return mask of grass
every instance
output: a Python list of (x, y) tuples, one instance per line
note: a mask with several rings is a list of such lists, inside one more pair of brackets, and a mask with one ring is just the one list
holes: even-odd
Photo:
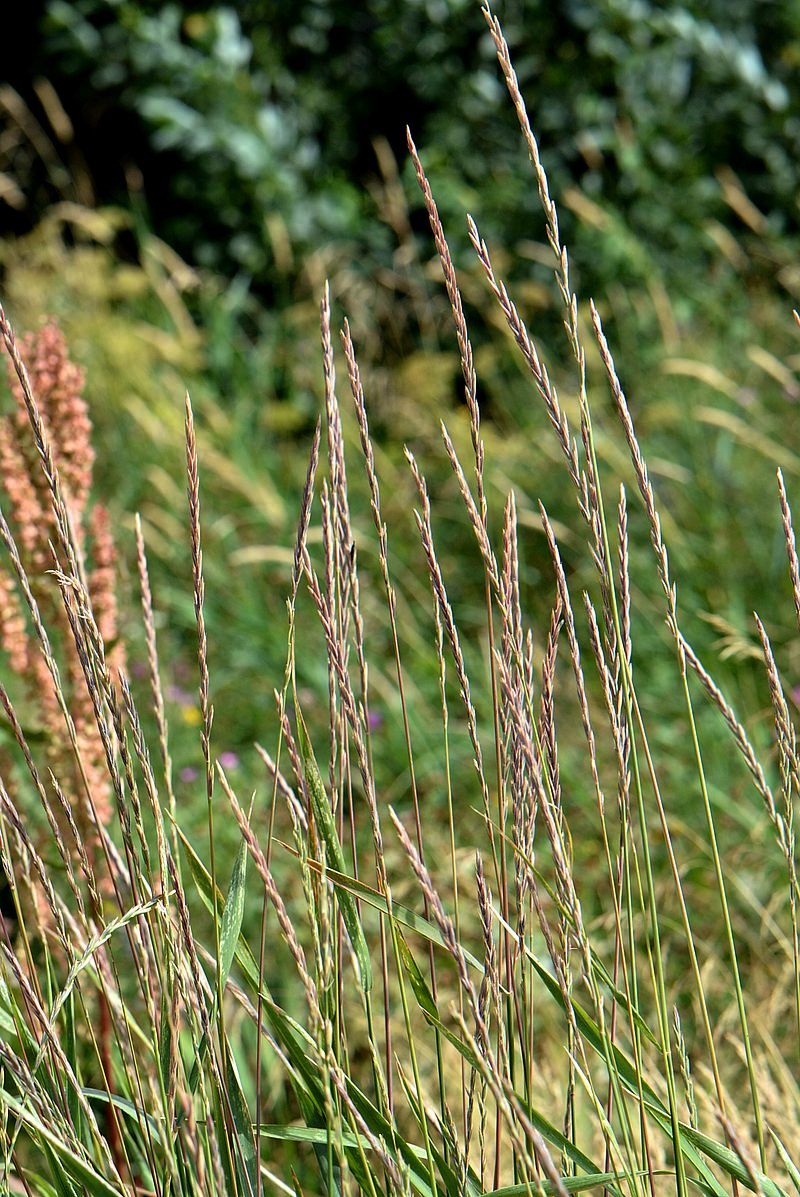
[[(692, 614), (603, 318), (603, 305), (579, 305), (552, 197), (500, 26), (487, 7), (486, 18), (534, 171), (562, 314), (574, 394), (555, 381), (474, 220), (468, 231), (489, 296), (543, 405), (561, 469), (559, 519), (542, 504), (530, 521), (541, 531), (552, 599), (545, 635), (528, 616), (521, 511), (514, 489), (497, 506), (497, 475), (490, 476), (467, 307), (419, 152), (408, 142), (444, 282), (465, 398), (466, 425), (441, 426), (444, 454), (472, 541), (457, 540), (479, 601), (466, 622), (452, 589), (449, 549), (426, 434), (406, 454), (407, 482), (415, 494), (416, 572), (396, 586), (395, 477), (370, 433), (371, 409), (350, 324), (341, 329), (345, 385), (338, 379), (329, 289), (320, 304), (323, 421), (311, 439), (286, 595), (282, 666), (275, 674), (276, 739), (257, 748), (267, 776), (253, 795), (239, 792), (215, 732), (216, 664), (228, 645), (209, 639), (206, 596), (225, 574), (208, 566), (202, 430), (186, 397), (185, 430), (190, 597), (196, 649), (197, 729), (207, 825), (202, 829), (177, 786), (159, 643), (167, 627), (151, 593), (147, 523), (135, 522), (146, 677), (130, 680), (97, 578), (101, 540), (87, 537), (69, 473), (71, 442), (37, 395), (7, 316), (0, 323), (19, 399), (22, 475), (43, 504), (36, 529), (5, 478), (12, 520), (0, 522), (13, 596), (33, 651), (1, 696), (6, 718), (0, 791), (0, 843), (9, 896), (0, 945), (0, 1101), (4, 1190), (37, 1194), (403, 1193), (460, 1195), (601, 1192), (615, 1196), (800, 1192), (800, 943), (794, 812), (800, 769), (792, 709), (766, 626), (786, 617), (769, 608), (755, 626), (773, 734), (758, 746), (686, 633)], [(771, 516), (800, 625), (800, 574), (787, 485), (779, 472)], [(54, 697), (44, 738), (29, 720), (32, 686), (46, 683)], [(392, 757), (375, 749), (381, 716), (400, 746)], [(656, 596), (670, 654), (652, 631)], [(368, 536), (354, 511), (364, 498), (374, 529)], [(707, 584), (688, 578), (689, 600)]]

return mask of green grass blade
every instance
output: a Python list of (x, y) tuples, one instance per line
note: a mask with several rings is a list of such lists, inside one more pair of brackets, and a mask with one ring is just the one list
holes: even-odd
[[(560, 1184), (567, 1193), (574, 1194), (580, 1193), (596, 1188), (609, 1188), (619, 1181), (625, 1181), (625, 1174), (617, 1172), (601, 1172), (560, 1178)], [(486, 1192), (483, 1197), (527, 1197), (533, 1187), (530, 1183), (507, 1186)], [(536, 1192), (547, 1197), (555, 1191), (553, 1184), (549, 1181), (540, 1179), (535, 1186)], [(637, 1174), (642, 1177), (647, 1175), (646, 1171), (642, 1170)], [(662, 1170), (662, 1174), (671, 1175), (667, 1171)]]
[[(382, 914), (388, 914), (388, 908), (385, 898), (372, 887), (361, 880), (334, 869), (326, 868), (326, 875), (335, 887), (343, 889)], [(444, 942), (437, 926), (392, 898), (392, 915), (395, 922), (414, 932), (435, 945), (444, 948)], [(466, 961), (480, 976), (483, 972), (483, 964), (462, 945), (462, 950)], [(310, 858), (307, 863), (312, 870), (320, 872), (320, 864)]]
[(223, 991), (232, 966), (241, 932), (244, 913), (247, 864), (247, 853), (246, 846), (243, 841), (239, 847), (234, 864), (222, 914), (220, 937), (220, 981)]
[[(322, 778), (318, 768), (309, 736), (299, 706), (296, 711), (298, 744), (315, 821), (322, 837), (329, 858), (338, 872), (344, 873), (346, 869), (344, 854), (339, 840), (334, 816)], [(371, 957), (355, 902), (347, 891), (337, 887), (335, 891), (344, 923), (358, 964), (359, 979), (364, 992), (369, 992), (373, 984)]]
[(49, 1148), (58, 1159), (71, 1179), (75, 1180), (90, 1197), (125, 1197), (124, 1190), (113, 1185), (102, 1176), (35, 1115), (26, 1103), (19, 1102), (11, 1093), (3, 1089), (0, 1093), (0, 1104), (4, 1105), (18, 1117), (30, 1135), (32, 1139), (40, 1141)]

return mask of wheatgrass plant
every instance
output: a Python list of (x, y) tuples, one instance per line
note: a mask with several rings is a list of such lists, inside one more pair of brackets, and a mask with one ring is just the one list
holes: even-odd
[[(0, 515), (3, 549), (0, 623), (9, 671), (29, 685), (46, 676), (56, 754), (30, 742), (13, 693), (0, 689), (11, 745), (0, 761), (0, 860), (15, 912), (0, 923), (0, 1187), (33, 1197), (307, 1194), (529, 1197), (597, 1190), (614, 1197), (754, 1192), (774, 1197), (800, 1187), (800, 1097), (796, 1063), (775, 1048), (788, 1037), (752, 1009), (730, 874), (720, 842), (695, 708), (703, 695), (720, 714), (775, 837), (787, 884), (769, 912), (791, 972), (790, 994), (773, 1015), (800, 1045), (800, 944), (794, 807), (800, 788), (798, 737), (766, 626), (755, 616), (773, 714), (776, 767), (762, 761), (731, 705), (686, 638), (654, 488), (597, 307), (580, 307), (541, 157), (498, 20), (484, 12), (535, 174), (577, 386), (576, 433), (537, 346), (471, 218), (467, 228), (484, 276), (533, 379), (562, 452), (595, 573), (595, 592), (575, 600), (554, 526), (542, 507), (541, 524), (553, 566), (550, 627), (530, 628), (522, 605), (520, 540), (515, 495), (507, 495), (499, 547), (494, 546), (475, 361), (455, 267), (420, 152), (408, 141), (451, 308), (474, 459), (466, 469), (444, 424), (441, 437), (482, 560), (489, 711), (478, 701), (437, 547), (436, 512), (420, 461), (406, 451), (419, 502), (414, 513), (433, 607), (431, 657), (439, 679), (443, 792), (438, 811), (427, 810), (418, 789), (402, 621), (368, 415), (369, 402), (348, 320), (340, 334), (368, 491), (406, 761), (407, 813), (388, 804), (372, 760), (370, 661), (336, 372), (331, 299), (326, 287), (321, 304), (323, 418), (311, 446), (288, 587), (286, 665), (276, 691), (277, 746), (256, 748), (266, 770), (266, 788), (242, 803), (215, 756), (201, 521), (202, 467), (190, 399), (185, 404), (188, 511), (208, 843), (192, 844), (176, 800), (144, 532), (137, 518), (135, 551), (149, 679), (145, 697), (130, 685), (116, 640), (112, 555), (100, 520), (89, 573), (82, 524), (91, 471), (79, 475), (42, 388), (42, 369), (28, 370), (6, 314), (0, 320), (21, 417), (12, 425), (26, 473), (4, 467), (10, 519)], [(684, 829), (676, 824), (637, 675), (636, 557), (629, 542), (629, 502), (619, 480), (600, 475), (587, 378), (588, 357), (603, 365), (652, 541), (722, 928), (721, 951), (696, 937)], [(327, 736), (306, 720), (296, 666), (307, 644), (305, 592), (327, 661)], [(576, 802), (594, 806), (606, 925), (590, 918), (570, 826)], [(776, 508), (800, 627), (800, 573), (789, 496), (779, 472)], [(217, 827), (232, 816), (242, 837), (230, 877), (221, 877)], [(708, 984), (724, 970), (737, 1015), (721, 1024)], [(243, 915), (249, 885), (263, 901), (258, 944), (246, 942)], [(563, 737), (581, 742), (581, 783), (562, 779)], [(451, 745), (461, 735), (470, 741), (475, 777), (453, 775)], [(288, 1096), (276, 1108), (267, 1076), (279, 1069)], [(467, 808), (476, 808), (483, 840), (467, 843)], [(85, 410), (75, 405), (84, 456), (90, 462)], [(668, 952), (689, 964), (677, 992)], [(474, 852), (474, 893), (457, 859)]]

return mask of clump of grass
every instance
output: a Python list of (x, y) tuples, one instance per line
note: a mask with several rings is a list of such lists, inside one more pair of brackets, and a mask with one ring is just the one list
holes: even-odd
[[(409, 677), (364, 385), (348, 321), (341, 336), (374, 526), (393, 673), (394, 707), (405, 741), (407, 809), (394, 809), (373, 763), (370, 660), (353, 523), (328, 290), (320, 305), (326, 454), (319, 429), (312, 443), (289, 580), (285, 671), (276, 691), (277, 745), (259, 748), (267, 785), (246, 801), (236, 794), (215, 754), (203, 563), (202, 480), (191, 402), (186, 398), (187, 524), (197, 631), (200, 740), (208, 821), (207, 845), (190, 841), (175, 796), (145, 542), (138, 522), (136, 548), (150, 683), (143, 697), (129, 683), (104, 603), (112, 562), (105, 554), (102, 592), (86, 575), (80, 497), (5, 313), (0, 325), (26, 421), (25, 460), (39, 507), (0, 522), (10, 573), (3, 573), (3, 624), (25, 638), (26, 656), (8, 662), (29, 684), (46, 667), (60, 720), (57, 756), (29, 739), (14, 696), (1, 692), (12, 743), (0, 777), (0, 859), (15, 916), (3, 915), (0, 945), (0, 1128), (4, 1190), (49, 1195), (332, 1193), (459, 1195), (603, 1192), (618, 1197), (695, 1190), (714, 1197), (746, 1188), (773, 1197), (800, 1185), (796, 1060), (782, 1060), (775, 1044), (800, 1041), (800, 949), (794, 807), (800, 780), (796, 731), (765, 624), (756, 617), (774, 723), (776, 769), (761, 762), (745, 727), (687, 639), (654, 488), (597, 306), (584, 313), (573, 290), (554, 203), (500, 26), (487, 6), (485, 15), (536, 176), (577, 381), (577, 426), (573, 428), (546, 365), (473, 220), (468, 227), (482, 270), (541, 396), (565, 464), (596, 582), (577, 602), (555, 528), (543, 506), (540, 520), (552, 563), (553, 611), (548, 630), (528, 627), (519, 584), (523, 561), (514, 495), (508, 495), (496, 546), (487, 491), (477, 376), (458, 278), (420, 154), (408, 136), (451, 309), (470, 425), (472, 461), (464, 465), (444, 425), (442, 439), (482, 561), (489, 710), (476, 706), (456, 611), (437, 549), (440, 534), (422, 463), (406, 454), (419, 497), (415, 517), (433, 614), (432, 659), (439, 674), (443, 799), (434, 812), (417, 786)], [(599, 356), (629, 453), (661, 586), (721, 930), (719, 945), (697, 938), (683, 827), (676, 825), (654, 742), (652, 704), (637, 686), (637, 618), (626, 492), (599, 470), (587, 379), (587, 355)], [(787, 878), (768, 915), (792, 980), (767, 1023), (752, 1010), (732, 876), (720, 841), (695, 708), (703, 696), (718, 710), (750, 775)], [(570, 826), (577, 803), (594, 805), (606, 921), (593, 920)], [(297, 660), (322, 644), (327, 671), (327, 729), (315, 726), (297, 678)], [(799, 621), (800, 575), (789, 498), (780, 473), (776, 504)], [(558, 749), (571, 720), (582, 741), (582, 775), (565, 783)], [(216, 842), (220, 821), (233, 819), (242, 836), (230, 877), (222, 877)], [(258, 943), (242, 935), (246, 896), (256, 891), (263, 905)], [(466, 736), (474, 772), (454, 775), (450, 745)], [(101, 762), (76, 730), (76, 710), (89, 711)], [(106, 818), (78, 819), (102, 794), (112, 795)], [(719, 972), (733, 993), (734, 1020), (718, 1004)], [(33, 834), (27, 813), (32, 800), (42, 807), (44, 832)], [(48, 568), (29, 550), (45, 527)], [(474, 853), (474, 879), (458, 865), (464, 851)], [(10, 785), (11, 759), (28, 778)], [(446, 811), (445, 835), (431, 822)]]

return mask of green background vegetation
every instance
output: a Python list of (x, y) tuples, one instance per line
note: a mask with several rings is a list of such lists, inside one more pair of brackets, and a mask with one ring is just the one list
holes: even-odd
[[(525, 554), (524, 601), (542, 640), (554, 586), (536, 508), (540, 496), (556, 518), (568, 566), (583, 537), (544, 412), (488, 297), (466, 238), (465, 211), (475, 216), (556, 380), (568, 412), (577, 403), (535, 185), (478, 4), (470, 0), (244, 2), (236, 5), (152, 4), (113, 0), (52, 0), (26, 9), (28, 32), (9, 55), (2, 97), (3, 295), (20, 331), (54, 313), (87, 371), (101, 492), (118, 516), (124, 591), (133, 609), (132, 512), (142, 511), (160, 611), (181, 798), (202, 822), (193, 670), (193, 627), (181, 442), (182, 392), (189, 387), (197, 413), (201, 451), (216, 749), (239, 755), (241, 791), (262, 781), (251, 743), (274, 736), (273, 692), (285, 655), (285, 595), (300, 483), (322, 392), (316, 309), (324, 277), (330, 277), (336, 319), (349, 315), (359, 349), (386, 503), (424, 799), (442, 801), (435, 662), (430, 649), (430, 607), (411, 510), (414, 499), (401, 445), (411, 443), (432, 480), (445, 570), (482, 705), (486, 668), (479, 562), (437, 434), (440, 417), (466, 451), (468, 433), (447, 306), (404, 139), (408, 121), (431, 179), (459, 269), (475, 343), (494, 518), (512, 484), (517, 490)], [(756, 742), (767, 742), (766, 691), (757, 662), (751, 611), (758, 606), (781, 654), (788, 687), (800, 682), (800, 655), (793, 640), (772, 470), (780, 460), (792, 491), (800, 482), (798, 348), (791, 310), (797, 301), (800, 9), (787, 2), (649, 4), (642, 0), (548, 4), (524, 0), (502, 5), (501, 16), (557, 200), (577, 291), (600, 304), (651, 465), (691, 638), (726, 683)], [(672, 710), (672, 653), (662, 633), (661, 601), (644, 569), (637, 600), (640, 651), (662, 747), (673, 762), (673, 801), (691, 817), (693, 802), (680, 751), (686, 733)], [(392, 687), (385, 616), (378, 583), (364, 594), (379, 726), (373, 740), (387, 799), (404, 805), (403, 742)], [(754, 807), (738, 800), (748, 783), (726, 746), (715, 763), (717, 721), (710, 716), (705, 733), (723, 823), (747, 875)], [(599, 449), (616, 476), (630, 477), (596, 360), (590, 362)], [(365, 492), (355, 452), (349, 470), (363, 569), (378, 575)], [(321, 646), (299, 657), (311, 716), (324, 717), (325, 667)], [(468, 739), (454, 738), (455, 766), (469, 768)], [(751, 881), (765, 901), (771, 880), (755, 863)], [(633, 538), (646, 552), (646, 528), (634, 510)]]

